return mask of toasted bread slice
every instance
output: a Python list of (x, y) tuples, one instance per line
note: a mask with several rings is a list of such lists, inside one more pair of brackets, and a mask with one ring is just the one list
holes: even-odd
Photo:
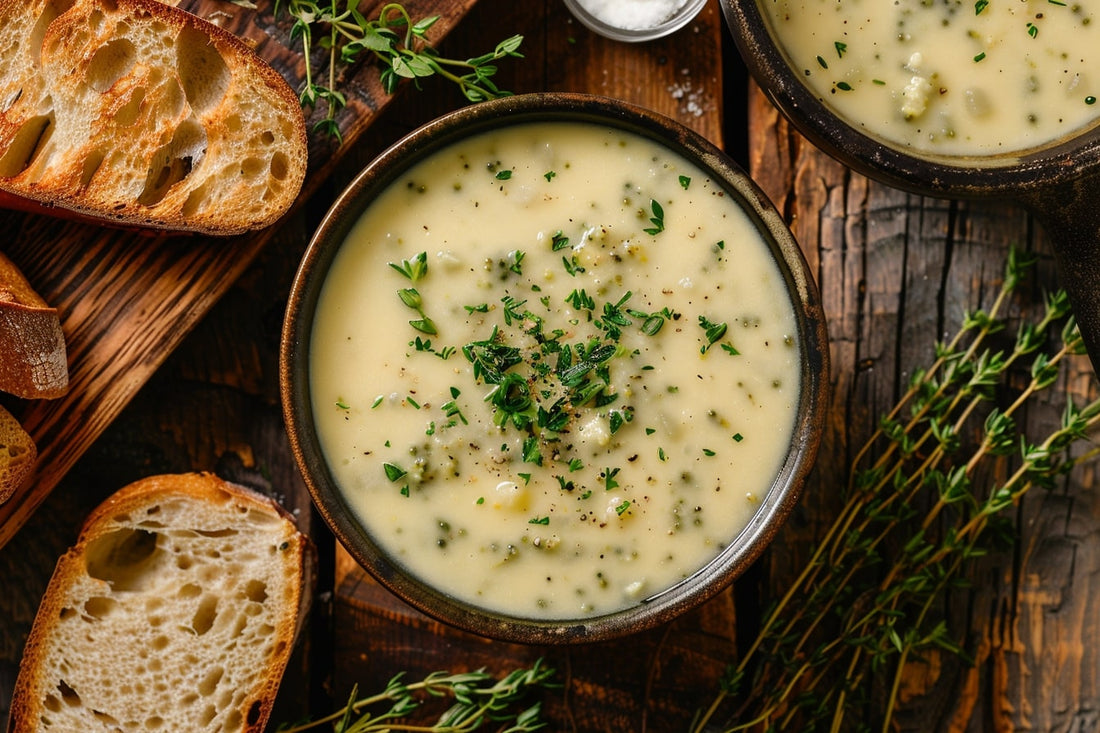
[(0, 252), (0, 390), (26, 399), (55, 398), (67, 393), (69, 381), (66, 345), (57, 310), (40, 297), (15, 264)]
[(0, 405), (0, 504), (6, 501), (24, 481), (34, 465), (37, 455), (37, 448), (31, 437), (22, 427), (18, 420)]
[(42, 601), (25, 648), (11, 705), (9, 732), (50, 731), (239, 731), (262, 732), (313, 589), (314, 547), (279, 506), (266, 497), (205, 473), (152, 476), (123, 488), (91, 512), (75, 545), (60, 558)]
[(236, 234), (270, 225), (286, 212), (298, 195), (306, 172), (307, 148), (305, 119), (297, 97), (284, 78), (234, 35), (187, 12), (153, 0), (0, 0), (0, 189), (2, 205), (112, 222), (130, 228), (193, 231), (216, 235)]

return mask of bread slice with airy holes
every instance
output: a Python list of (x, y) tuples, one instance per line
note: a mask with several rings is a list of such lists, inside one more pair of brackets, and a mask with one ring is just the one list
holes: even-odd
[(69, 379), (66, 344), (58, 312), (40, 296), (13, 262), (0, 251), (0, 390), (27, 399), (52, 399), (63, 395), (68, 391)]
[(0, 503), (6, 501), (19, 487), (30, 473), (37, 458), (37, 449), (33, 440), (15, 417), (2, 406), (0, 406)]
[(203, 473), (152, 476), (119, 490), (90, 514), (75, 545), (59, 560), (37, 614), (25, 648), (11, 705), (8, 733), (123, 731), (244, 731), (250, 733), (263, 731), (312, 592), (315, 549), (284, 510), (265, 496)]
[(2, 205), (109, 222), (138, 229), (181, 230), (226, 236), (266, 227), (281, 217), (295, 201), (305, 177), (307, 158), (306, 126), (299, 100), (284, 78), (236, 36), (183, 10), (152, 0), (0, 0), (0, 189)]

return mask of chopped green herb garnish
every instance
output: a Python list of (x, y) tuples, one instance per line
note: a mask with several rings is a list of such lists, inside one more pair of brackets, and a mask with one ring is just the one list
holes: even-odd
[(585, 268), (579, 264), (575, 255), (571, 257), (562, 257), (562, 262), (568, 274), (575, 277), (577, 273), (581, 273), (585, 272)]
[(452, 426), (460, 422), (466, 426), (468, 423), (467, 419), (461, 411), (456, 402), (452, 400), (443, 404), (441, 408), (446, 416), (450, 419), (449, 426)]
[(496, 172), (495, 177), (498, 180), (510, 180), (514, 172), (510, 169), (504, 169)]
[(407, 288), (398, 290), (398, 294), (403, 303), (408, 307), (419, 310), (423, 305), (421, 296), (415, 288)]
[(704, 455), (708, 457), (712, 457), (716, 455), (716, 452), (713, 450), (704, 448), (703, 451)]
[(616, 513), (621, 516), (630, 508), (632, 502), (625, 500), (615, 508)]
[(548, 525), (550, 520), (549, 516), (540, 517), (536, 517), (529, 520), (529, 524), (540, 525)]
[(544, 174), (544, 178), (549, 182), (550, 181), (557, 175), (555, 171), (549, 171)]
[(394, 482), (405, 476), (407, 472), (399, 466), (387, 462), (383, 464), (383, 466), (386, 476), (389, 481)]
[(838, 41), (834, 43), (834, 47), (836, 51), (839, 58), (843, 57), (844, 54), (847, 50), (847, 44), (843, 42)]
[(604, 477), (605, 489), (609, 491), (613, 490), (619, 486), (619, 483), (614, 479), (620, 471), (620, 467), (611, 468), (605, 468), (603, 473)]
[(518, 275), (522, 275), (522, 269), (521, 264), (526, 254), (522, 251), (516, 251), (512, 253), (513, 262), (509, 267), (510, 271)]
[(650, 204), (652, 215), (649, 219), (653, 226), (643, 230), (646, 234), (655, 235), (661, 233), (664, 229), (664, 211), (662, 206), (655, 200), (651, 199)]
[(523, 456), (523, 462), (530, 463), (541, 466), (543, 462), (543, 457), (539, 448), (539, 440), (535, 437), (531, 436), (524, 439), (522, 452)]
[(622, 427), (625, 423), (630, 422), (633, 418), (633, 412), (628, 409), (626, 410), (612, 410), (609, 414), (609, 427), (612, 435), (616, 434)]
[(552, 251), (558, 251), (568, 247), (570, 243), (569, 238), (563, 235), (562, 231), (560, 229), (551, 236), (551, 245)]
[(518, 348), (501, 343), (498, 329), (495, 325), (491, 334), (487, 339), (470, 343), (462, 347), (463, 352), (468, 361), (473, 365), (473, 374), (476, 379), (481, 379), (490, 384), (500, 384), (504, 372), (522, 362), (522, 357)]
[(436, 327), (433, 321), (425, 316), (419, 319), (410, 320), (409, 323), (413, 328), (423, 333), (431, 335), (436, 335), (438, 332)]
[(986, 54), (985, 52), (981, 52), (973, 57), (974, 62), (979, 62), (985, 59), (986, 58)]
[(525, 485), (530, 483), (532, 473), (522, 472), (517, 474), (523, 481)]
[(732, 439), (736, 442), (742, 442), (744, 438), (742, 434), (740, 433), (735, 433), (732, 437)]
[[(338, 398), (335, 403), (338, 408), (342, 410), (350, 410), (350, 405), (347, 404), (342, 398)], [(378, 398), (380, 402), (381, 397)]]
[(382, 403), (384, 398), (383, 395), (378, 395), (375, 399), (371, 405), (372, 409), (376, 408)]
[(427, 256), (426, 252), (421, 252), (409, 260), (402, 260), (400, 265), (393, 263), (388, 263), (391, 268), (400, 273), (411, 281), (416, 282), (423, 278), (427, 274), (428, 270)]
[(989, 4), (989, 0), (976, 0), (975, 5), (975, 15), (979, 15), (987, 8)]
[(397, 291), (400, 299), (406, 306), (416, 311), (421, 317), (408, 322), (417, 330), (428, 335), (436, 335), (438, 332), (434, 322), (424, 314), (422, 299), (420, 293), (414, 288), (404, 288)]
[(595, 307), (595, 300), (589, 296), (584, 289), (576, 290), (575, 288), (565, 300), (575, 309), (580, 310), (587, 310), (592, 311)]
[(523, 376), (513, 372), (502, 374), (500, 382), (486, 395), (485, 400), (491, 402), (495, 409), (493, 418), (494, 424), (501, 428), (506, 427), (510, 421), (517, 429), (524, 430), (532, 423), (535, 417), (534, 402), (531, 397), (529, 385)]
[(844, 81), (841, 81), (836, 84), (836, 87), (842, 91), (852, 91), (853, 87), (849, 83)]
[(691, 182), (691, 177), (684, 175), (679, 175), (678, 180), (680, 185), (684, 190), (688, 190)]
[(704, 333), (706, 342), (699, 352), (706, 353), (709, 347), (721, 339), (725, 334), (727, 330), (727, 324), (723, 322), (712, 322), (701, 314), (698, 318), (699, 326), (704, 329)]

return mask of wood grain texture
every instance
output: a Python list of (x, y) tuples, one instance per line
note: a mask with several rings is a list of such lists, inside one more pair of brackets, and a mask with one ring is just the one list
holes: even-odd
[[(279, 225), (258, 233), (229, 239), (145, 235), (12, 212), (0, 212), (0, 228), (7, 233), (3, 251), (22, 269), (40, 294), (60, 312), (69, 353), (70, 391), (61, 399), (13, 404), (11, 409), (37, 443), (39, 456), (35, 471), (0, 509), (0, 548), (8, 541), (192, 327), (229, 288), (268, 243)], [(377, 68), (368, 64), (357, 67), (345, 80), (349, 103), (339, 118), (344, 146), (315, 135), (311, 138), (309, 172), (300, 200), (307, 200), (392, 97), (381, 89)], [(259, 54), (298, 88), (304, 76), (297, 44), (289, 39), (289, 19), (274, 20), (270, 10), (255, 11), (218, 0), (189, 0), (179, 5), (250, 40)], [(442, 19), (432, 28), (432, 38), (440, 40), (469, 9), (475, 0), (417, 1), (405, 3), (415, 18), (437, 13)], [(313, 59), (319, 74), (327, 68), (323, 56)]]
[[(814, 543), (831, 520), (854, 453), (874, 429), (877, 417), (894, 404), (914, 369), (931, 362), (935, 341), (955, 332), (966, 310), (989, 306), (1003, 279), (1003, 265), (1011, 246), (1038, 256), (1037, 269), (1013, 302), (1010, 322), (1041, 312), (1044, 296), (1059, 284), (1046, 236), (1021, 208), (995, 201), (965, 203), (918, 197), (866, 180), (815, 149), (793, 130), (755, 87), (749, 103), (751, 172), (784, 213), (815, 272), (829, 322), (833, 395), (827, 430), (812, 481), (799, 508), (763, 561), (771, 596), (781, 591), (807, 559)], [(1100, 560), (1096, 540), (1100, 524), (1095, 462), (1088, 462), (1051, 491), (1035, 490), (1024, 499), (1012, 518), (1017, 544), (978, 563), (970, 575), (971, 588), (952, 594), (940, 610), (974, 661), (971, 665), (951, 654), (933, 654), (906, 666), (895, 730), (920, 732), (1087, 731), (1100, 727), (1100, 617), (1094, 611)], [(1082, 405), (1097, 394), (1096, 378), (1083, 356), (1044, 398), (1033, 401), (1021, 420), (1028, 435), (1045, 435), (1057, 423), (1068, 399)], [(877, 730), (884, 712), (880, 707), (867, 710), (862, 722)], [(1026, 374), (1016, 374), (1012, 383), (1022, 385)]]
[[(0, 719), (6, 714), (23, 641), (54, 563), (91, 507), (125, 482), (159, 471), (209, 470), (274, 495), (296, 514), (328, 558), (310, 628), (282, 687), (273, 724), (335, 709), (354, 682), (371, 689), (397, 674), (485, 666), (497, 674), (545, 655), (565, 684), (543, 700), (556, 731), (682, 731), (696, 708), (710, 701), (721, 669), (745, 647), (763, 606), (783, 590), (831, 519), (848, 465), (882, 410), (892, 405), (912, 370), (926, 362), (934, 341), (952, 330), (966, 308), (986, 303), (1000, 283), (1003, 258), (1013, 244), (1039, 256), (1039, 267), (1012, 304), (1013, 318), (1035, 310), (1058, 280), (1043, 231), (1020, 209), (1000, 202), (964, 203), (918, 198), (866, 180), (812, 149), (757, 92), (738, 87), (730, 72), (739, 70), (712, 2), (696, 25), (665, 41), (637, 46), (603, 42), (572, 21), (559, 0), (477, 0), (441, 45), (454, 55), (479, 53), (507, 34), (524, 32), (525, 62), (501, 65), (501, 84), (518, 92), (544, 89), (603, 92), (664, 111), (741, 156), (790, 222), (820, 285), (831, 332), (831, 412), (817, 466), (801, 503), (768, 553), (727, 592), (668, 626), (627, 640), (567, 649), (547, 649), (495, 643), (453, 631), (412, 611), (375, 584), (337, 547), (319, 521), (291, 457), (281, 419), (277, 378), (278, 339), (286, 293), (309, 235), (339, 189), (382, 149), (422, 123), (463, 103), (448, 85), (427, 80), (420, 92), (403, 94), (376, 111), (367, 130), (314, 183), (316, 187), (231, 281), (214, 283), (215, 295), (190, 292), (186, 283), (165, 287), (165, 297), (149, 298), (101, 282), (108, 271), (143, 268), (144, 257), (171, 243), (134, 240), (106, 247), (96, 240), (109, 234), (79, 228), (64, 238), (104, 254), (101, 259), (74, 245), (60, 253), (51, 222), (16, 215), (9, 241), (31, 237), (43, 246), (22, 248), (23, 260), (69, 298), (80, 355), (129, 353), (148, 336), (78, 325), (116, 311), (137, 323), (153, 320), (175, 298), (208, 298), (179, 333), (158, 336), (176, 343), (169, 352), (141, 363), (136, 381), (101, 364), (90, 373), (123, 381), (107, 414), (101, 405), (77, 405), (56, 420), (90, 421), (98, 434), (26, 524), (0, 551), (0, 573), (8, 591), (0, 596)], [(931, 655), (906, 667), (896, 730), (922, 732), (1091, 731), (1100, 729), (1099, 515), (1095, 464), (1088, 464), (1050, 491), (1030, 494), (1011, 517), (1016, 543), (972, 569), (970, 586), (941, 608), (975, 660), (969, 665), (950, 655)], [(1067, 399), (1083, 400), (1096, 392), (1096, 378), (1082, 361), (1043, 399), (1030, 404), (1024, 421), (1036, 433), (1056, 422)], [(150, 267), (169, 282), (228, 254), (212, 247), (190, 262), (172, 258)], [(263, 42), (271, 21), (248, 25), (235, 16), (235, 31)], [(863, 722), (877, 728), (883, 710), (871, 706)], [(238, 12), (227, 2), (208, 1), (222, 13)]]

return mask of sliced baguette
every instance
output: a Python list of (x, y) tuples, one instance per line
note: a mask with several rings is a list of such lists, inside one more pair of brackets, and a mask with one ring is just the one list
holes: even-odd
[(37, 458), (37, 448), (31, 437), (23, 428), (16, 418), (7, 411), (4, 407), (0, 405), (0, 504), (6, 501), (18, 488), (29, 474)]
[(11, 706), (8, 733), (120, 731), (263, 731), (312, 592), (315, 549), (283, 509), (266, 497), (205, 473), (152, 476), (123, 488), (91, 512), (74, 546), (60, 558), (38, 611), (24, 651)]
[(234, 35), (183, 10), (152, 0), (0, 0), (0, 189), (2, 205), (106, 221), (137, 229), (180, 230), (227, 236), (269, 226), (287, 211), (298, 195), (306, 170), (306, 126), (300, 103), (284, 78)]
[(15, 264), (0, 251), (0, 390), (27, 399), (55, 398), (67, 393), (69, 379), (66, 345), (57, 310), (40, 297)]

